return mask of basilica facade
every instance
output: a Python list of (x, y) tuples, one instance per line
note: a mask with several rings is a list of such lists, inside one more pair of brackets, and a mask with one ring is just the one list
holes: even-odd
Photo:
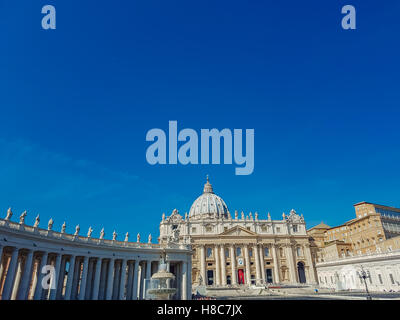
[(203, 192), (193, 203), (188, 214), (180, 215), (176, 208), (168, 218), (164, 213), (160, 225), (160, 236), (159, 240), (160, 244), (177, 243), (191, 245), (193, 251), (191, 276), (193, 288), (201, 285), (217, 287), (229, 287), (274, 284), (316, 284), (316, 273), (310, 248), (310, 242), (307, 233), (304, 218), (293, 210), (288, 214), (283, 213), (282, 218), (278, 220), (272, 220), (269, 212), (265, 220), (261, 218), (257, 212), (246, 215), (237, 211), (232, 214), (223, 199), (214, 193), (213, 188), (207, 177)]

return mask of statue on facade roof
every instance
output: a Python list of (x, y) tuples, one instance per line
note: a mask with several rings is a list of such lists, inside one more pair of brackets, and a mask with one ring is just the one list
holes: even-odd
[(66, 229), (66, 223), (64, 220), (64, 222), (61, 229), (61, 233), (65, 233)]
[(114, 229), (113, 234), (112, 240), (115, 241), (117, 236), (117, 234), (115, 230)]
[(255, 212), (255, 220), (258, 220), (258, 212)]
[(151, 234), (149, 234), (148, 239), (148, 243), (151, 243), (152, 242), (152, 238)]
[(271, 216), (269, 211), (267, 215), (268, 220), (271, 220)]
[(237, 221), (238, 217), (238, 212), (239, 211), (235, 210), (235, 218)]
[(241, 215), (241, 219), (244, 220), (245, 220), (244, 212), (242, 210)]
[(36, 228), (39, 226), (40, 220), (39, 213), (35, 219), (35, 222), (33, 227)]
[(18, 222), (22, 225), (25, 224), (25, 218), (27, 215), (27, 211), (25, 210), (20, 216), (20, 222)]
[(137, 243), (140, 243), (140, 237), (141, 239), (140, 234), (141, 233), (138, 233), (137, 236)]
[(252, 212), (250, 212), (249, 215), (249, 219), (252, 220), (253, 219), (252, 214)]
[(78, 224), (75, 229), (75, 231), (74, 235), (77, 236), (79, 234), (80, 228), (79, 224)]
[(93, 230), (91, 226), (90, 225), (87, 235), (87, 237), (90, 238), (92, 234)]
[(165, 219), (165, 213), (163, 213), (162, 216), (162, 220), (164, 223)]
[(129, 233), (127, 232), (125, 236), (125, 237), (124, 241), (127, 242), (128, 242), (129, 238)]
[(53, 224), (54, 222), (52, 218), (51, 218), (48, 223), (48, 229), (49, 231), (52, 230)]
[(7, 211), (7, 214), (5, 220), (10, 220), (13, 214), (12, 210), (11, 209), (10, 207)]
[(284, 212), (283, 211), (282, 218), (283, 216), (283, 220), (285, 220), (286, 216)]
[(102, 228), (100, 234), (100, 239), (104, 239), (105, 233), (104, 228)]

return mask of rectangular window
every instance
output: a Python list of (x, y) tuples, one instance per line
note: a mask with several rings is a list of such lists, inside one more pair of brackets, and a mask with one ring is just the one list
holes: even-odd
[(389, 274), (389, 278), (390, 278), (392, 284), (395, 284), (394, 278), (392, 274)]
[(382, 278), (381, 274), (378, 274), (378, 277), (380, 284), (383, 284)]

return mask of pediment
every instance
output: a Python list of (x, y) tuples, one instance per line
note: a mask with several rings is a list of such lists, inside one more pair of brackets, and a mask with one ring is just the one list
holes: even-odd
[(237, 226), (227, 230), (220, 234), (220, 235), (229, 236), (257, 236), (257, 233), (251, 231), (239, 226)]

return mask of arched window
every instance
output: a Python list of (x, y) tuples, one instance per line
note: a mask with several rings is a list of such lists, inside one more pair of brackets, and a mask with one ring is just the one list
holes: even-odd
[(265, 248), (264, 249), (264, 254), (267, 258), (269, 255), (269, 248), (267, 247)]
[(297, 255), (298, 257), (302, 256), (302, 251), (301, 247), (297, 247), (296, 250)]
[(212, 248), (207, 248), (207, 257), (212, 257)]

